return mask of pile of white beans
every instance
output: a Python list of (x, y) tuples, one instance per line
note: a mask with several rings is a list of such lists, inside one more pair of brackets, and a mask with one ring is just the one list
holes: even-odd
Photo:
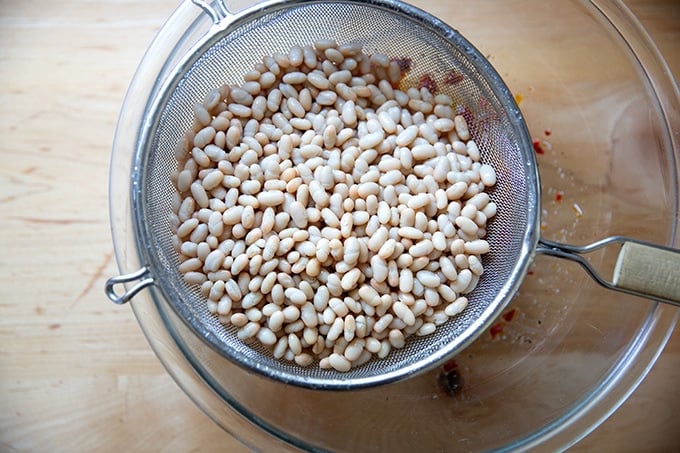
[(194, 110), (195, 124), (175, 149), (179, 167), (173, 181), (177, 189), (172, 219), (181, 272), (187, 284), (199, 285), (208, 307), (224, 324), (236, 326), (239, 340), (264, 344), (276, 358), (345, 372), (376, 357), (385, 358), (393, 348), (403, 348), (407, 337), (431, 335), (439, 325), (462, 312), (483, 271), (481, 256), (490, 250), (485, 238), (487, 220), (494, 216), (497, 208), (484, 190), (496, 184), (495, 170), (480, 161), (480, 151), (470, 135), (465, 119), (454, 110), (451, 97), (415, 87), (399, 90), (404, 68), (383, 54), (366, 55), (359, 45), (322, 40), (308, 46), (292, 48), (289, 53), (264, 57), (245, 77), (241, 86), (223, 86), (210, 92)]

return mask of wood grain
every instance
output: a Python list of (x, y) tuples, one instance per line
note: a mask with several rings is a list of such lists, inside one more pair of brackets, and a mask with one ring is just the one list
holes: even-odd
[[(2, 225), (0, 267), (0, 451), (246, 451), (208, 419), (176, 385), (154, 356), (129, 309), (114, 307), (106, 301), (102, 290), (106, 278), (118, 273), (112, 251), (107, 212), (107, 189), (109, 154), (119, 108), (131, 76), (153, 36), (177, 4), (172, 0), (136, 1), (38, 0), (31, 2), (0, 2), (0, 149), (0, 221)], [(680, 375), (680, 335), (677, 330), (644, 383), (613, 416), (572, 450), (577, 451), (677, 451), (680, 447), (680, 393), (676, 391)], [(680, 71), (677, 43), (680, 39), (680, 8), (675, 0), (629, 0), (629, 4), (656, 41), (677, 75)]]

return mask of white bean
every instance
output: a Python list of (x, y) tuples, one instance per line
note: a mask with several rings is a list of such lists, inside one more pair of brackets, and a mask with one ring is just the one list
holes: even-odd
[(329, 365), (337, 371), (344, 372), (350, 371), (351, 367), (351, 362), (347, 358), (340, 354), (334, 353), (329, 356)]
[(425, 323), (417, 330), (416, 334), (419, 336), (426, 336), (431, 334), (435, 331), (437, 326), (434, 323), (428, 322), (426, 323)]
[(416, 320), (415, 316), (408, 307), (408, 306), (403, 303), (398, 301), (393, 304), (392, 309), (397, 317), (401, 319), (406, 325), (411, 326), (415, 325)]
[(284, 293), (286, 298), (292, 303), (296, 305), (302, 305), (307, 301), (307, 297), (304, 292), (299, 289), (295, 288), (287, 288)]
[(439, 277), (433, 272), (423, 270), (416, 273), (416, 278), (420, 281), (423, 286), (431, 288), (437, 288), (441, 283)]
[(421, 144), (414, 146), (411, 150), (411, 154), (414, 159), (421, 161), (426, 160), (432, 158), (436, 156), (436, 151), (434, 147), (430, 144)]
[(447, 316), (452, 317), (462, 312), (466, 307), (468, 303), (468, 299), (465, 297), (460, 297), (445, 307), (445, 310), (444, 310)]
[(276, 344), (278, 339), (273, 331), (265, 327), (261, 327), (258, 331), (256, 335), (257, 339), (264, 345), (272, 345)]
[(456, 225), (465, 233), (469, 235), (473, 235), (477, 233), (478, 229), (477, 225), (474, 221), (467, 217), (463, 216), (458, 216), (455, 221)]
[(365, 340), (357, 338), (357, 339), (352, 340), (345, 350), (344, 353), (345, 358), (351, 362), (357, 361), (365, 349)]
[(472, 280), (472, 272), (468, 269), (462, 269), (458, 274), (457, 279), (451, 285), (451, 289), (460, 294), (466, 289)]
[(479, 170), (480, 177), (483, 184), (488, 187), (496, 185), (496, 175), (495, 171), (493, 167), (487, 164), (482, 164)]
[(490, 249), (490, 245), (486, 240), (482, 239), (476, 239), (478, 240), (469, 241), (465, 243), (464, 248), (465, 253), (472, 255), (480, 255), (484, 254), (489, 253)]
[(470, 138), (468, 126), (466, 121), (464, 117), (460, 115), (454, 116), (454, 121), (457, 135), (463, 140), (466, 141)]
[(409, 248), (409, 254), (414, 257), (423, 257), (428, 255), (435, 249), (431, 240), (422, 240)]

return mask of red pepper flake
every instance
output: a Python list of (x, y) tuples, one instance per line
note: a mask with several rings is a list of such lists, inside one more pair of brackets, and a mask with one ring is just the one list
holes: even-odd
[(391, 61), (395, 61), (398, 65), (402, 73), (410, 70), (412, 63), (412, 59), (407, 57), (402, 57), (404, 58), (396, 58)]
[(563, 197), (563, 193), (560, 191), (555, 194), (555, 201), (559, 203), (560, 202), (562, 201)]
[(545, 129), (544, 132), (545, 136), (550, 136), (552, 133), (550, 129)]
[(527, 275), (534, 275), (534, 271), (532, 270), (531, 270), (527, 272)]
[(456, 85), (461, 82), (465, 80), (465, 76), (460, 72), (456, 70), (450, 70), (445, 74), (443, 82), (447, 85)]
[(545, 151), (539, 139), (534, 139), (532, 143), (533, 145), (534, 150), (536, 153), (537, 154), (545, 154)]
[(454, 360), (450, 360), (443, 365), (443, 371), (447, 373), (451, 372), (452, 371), (458, 367), (458, 365), (456, 361)]
[(431, 74), (424, 74), (421, 78), (419, 82), (419, 88), (424, 88), (428, 89), (430, 93), (435, 94), (438, 90), (436, 82), (432, 76)]
[(494, 339), (503, 332), (503, 324), (499, 323), (497, 323), (491, 327), (489, 333), (490, 331), (491, 338)]
[(511, 322), (513, 319), (516, 313), (516, 309), (512, 309), (502, 315), (502, 318), (507, 322)]

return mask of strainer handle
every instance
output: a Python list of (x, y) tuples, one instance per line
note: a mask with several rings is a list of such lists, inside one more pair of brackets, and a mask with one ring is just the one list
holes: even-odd
[[(650, 299), (674, 305), (680, 307), (680, 250), (665, 247), (621, 236), (613, 236), (586, 246), (576, 246), (558, 243), (541, 239), (536, 252), (571, 260), (580, 264), (591, 276), (599, 284), (609, 289)], [(611, 281), (602, 277), (582, 255), (614, 244), (621, 244)]]
[(613, 284), (618, 288), (622, 288), (662, 298), (680, 305), (680, 251), (652, 246), (631, 241), (627, 241), (623, 245), (619, 253), (613, 276)]
[[(105, 290), (108, 298), (116, 304), (121, 305), (128, 302), (141, 290), (154, 283), (154, 280), (147, 267), (143, 267), (135, 272), (110, 278), (106, 281)], [(138, 279), (140, 281), (130, 289), (120, 294), (116, 292), (116, 286), (131, 282), (137, 281)]]

